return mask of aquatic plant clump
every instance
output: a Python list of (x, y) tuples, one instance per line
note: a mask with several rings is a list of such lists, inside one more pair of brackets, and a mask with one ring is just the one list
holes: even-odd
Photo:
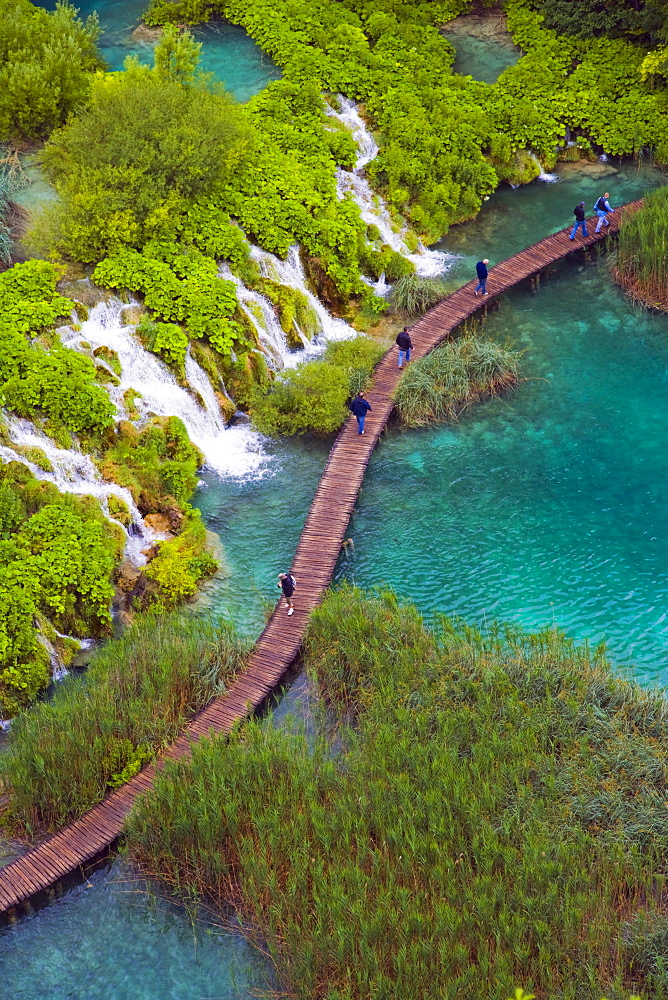
[(647, 307), (668, 311), (668, 187), (661, 187), (647, 194), (642, 207), (638, 211), (625, 213), (622, 218), (617, 246), (613, 260), (612, 273), (614, 278), (633, 300)]
[(444, 343), (423, 358), (414, 361), (407, 369), (394, 393), (394, 400), (401, 420), (409, 426), (420, 426), (436, 421), (454, 421), (463, 409), (479, 399), (502, 394), (516, 385), (520, 379), (519, 354), (494, 342), (469, 333), (457, 340)]
[(190, 761), (168, 766), (149, 794), (137, 803), (128, 825), (129, 851), (148, 874), (160, 876), (173, 892), (223, 908), (232, 903), (273, 960), (285, 992), (299, 998), (415, 1000), (477, 996), (506, 1000), (519, 982), (538, 996), (600, 1000), (600, 996), (664, 995), (667, 976), (657, 943), (666, 924), (661, 912), (666, 885), (665, 797), (668, 790), (668, 707), (662, 695), (647, 693), (612, 676), (600, 652), (577, 646), (553, 629), (531, 636), (510, 628), (494, 628), (488, 636), (446, 618), (428, 630), (414, 606), (401, 606), (392, 593), (369, 596), (349, 587), (330, 594), (311, 618), (305, 662), (337, 723), (337, 756), (323, 733), (310, 746), (305, 736), (251, 723), (231, 739), (198, 744)]
[(446, 286), (441, 280), (434, 278), (422, 277), (416, 274), (408, 274), (398, 279), (391, 289), (391, 302), (395, 309), (410, 318), (422, 315), (445, 298), (447, 294)]
[(78, 817), (102, 799), (107, 791), (128, 779), (149, 759), (174, 741), (189, 717), (222, 692), (244, 662), (246, 648), (229, 624), (191, 616), (163, 615), (146, 617), (97, 652), (84, 678), (71, 676), (58, 686), (51, 701), (35, 705), (17, 718), (11, 729), (9, 747), (0, 762), (0, 782), (5, 784), (11, 798), (7, 822), (18, 831), (30, 833), (55, 829)]

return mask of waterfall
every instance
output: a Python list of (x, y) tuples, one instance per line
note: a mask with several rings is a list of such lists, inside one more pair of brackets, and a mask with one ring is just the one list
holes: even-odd
[(297, 245), (292, 245), (284, 262), (274, 255), (255, 246), (251, 247), (251, 257), (258, 265), (263, 276), (297, 290), (305, 297), (318, 321), (318, 328), (311, 344), (305, 339), (305, 347), (303, 351), (294, 351), (284, 356), (284, 365), (291, 367), (308, 357), (322, 352), (324, 341), (351, 339), (358, 336), (358, 332), (343, 320), (332, 316), (308, 287)]
[(258, 339), (267, 355), (270, 365), (277, 371), (293, 363), (290, 357), (296, 352), (290, 352), (285, 335), (272, 305), (264, 296), (246, 287), (243, 283), (231, 270), (228, 264), (222, 263), (219, 267), (219, 276), (234, 283), (239, 305), (257, 333)]
[(559, 178), (558, 174), (545, 172), (542, 165), (536, 156), (532, 152), (528, 151), (529, 158), (538, 166), (539, 170), (538, 180), (548, 184), (558, 182)]
[[(388, 209), (382, 198), (374, 192), (364, 174), (364, 169), (378, 154), (378, 146), (361, 117), (355, 102), (338, 95), (339, 108), (338, 112), (326, 104), (326, 113), (340, 121), (351, 131), (359, 152), (353, 171), (337, 168), (337, 192), (340, 200), (350, 193), (358, 206), (362, 219), (368, 225), (375, 225), (381, 233), (382, 241), (414, 264), (417, 274), (427, 277), (437, 276), (448, 270), (455, 258), (453, 254), (428, 249), (420, 242), (416, 251), (412, 253), (404, 241), (407, 225), (397, 232)], [(375, 287), (380, 295), (388, 289), (382, 278)]]
[[(120, 525), (127, 537), (125, 556), (134, 565), (138, 566), (147, 562), (142, 550), (161, 537), (146, 526), (129, 490), (114, 483), (104, 482), (90, 457), (77, 450), (58, 448), (49, 437), (38, 430), (31, 421), (7, 415), (6, 428), (11, 441), (17, 448), (38, 448), (43, 451), (51, 466), (51, 470), (45, 470), (28, 459), (21, 451), (6, 445), (0, 447), (0, 458), (5, 462), (16, 461), (26, 466), (37, 479), (49, 482), (56, 486), (60, 492), (81, 495), (91, 495), (97, 497), (106, 517)], [(128, 533), (123, 525), (109, 514), (108, 499), (113, 495), (124, 501), (130, 511), (133, 525)]]
[(145, 349), (133, 333), (133, 327), (123, 324), (121, 314), (125, 307), (118, 299), (96, 304), (78, 332), (64, 327), (59, 332), (66, 346), (83, 351), (83, 342), (94, 348), (104, 345), (117, 353), (121, 367), (120, 386), (109, 386), (109, 393), (120, 412), (124, 412), (123, 394), (129, 389), (133, 389), (142, 396), (135, 403), (141, 415), (177, 416), (183, 421), (191, 441), (204, 453), (206, 464), (224, 476), (238, 479), (261, 475), (269, 457), (263, 451), (263, 437), (246, 426), (226, 428), (209, 378), (188, 352), (185, 367), (188, 383), (199, 396), (199, 400), (178, 382), (168, 367), (157, 357)]

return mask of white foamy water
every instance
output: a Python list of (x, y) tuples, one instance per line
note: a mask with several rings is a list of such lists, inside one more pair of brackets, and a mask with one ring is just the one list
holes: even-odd
[[(142, 550), (160, 537), (146, 526), (129, 490), (114, 483), (105, 482), (90, 457), (75, 449), (62, 449), (57, 447), (51, 439), (37, 429), (31, 421), (7, 415), (6, 426), (11, 442), (18, 447), (36, 447), (42, 450), (52, 466), (52, 471), (46, 471), (28, 459), (19, 451), (7, 445), (0, 446), (0, 459), (5, 462), (16, 461), (27, 466), (37, 479), (50, 482), (58, 488), (60, 492), (78, 495), (90, 495), (97, 498), (106, 516), (122, 527), (127, 537), (125, 557), (136, 566), (146, 563)], [(111, 495), (123, 500), (131, 512), (132, 523), (129, 531), (109, 514), (108, 500)]]
[(307, 358), (321, 353), (327, 341), (351, 339), (358, 336), (358, 332), (342, 319), (332, 316), (314, 294), (309, 290), (300, 257), (298, 245), (293, 245), (289, 250), (285, 261), (270, 253), (255, 246), (251, 247), (251, 258), (256, 261), (263, 276), (299, 291), (304, 295), (317, 319), (318, 327), (311, 341), (305, 336), (303, 338), (305, 346), (303, 351), (287, 351), (283, 358), (285, 367), (291, 367)]
[(209, 377), (188, 353), (185, 368), (188, 383), (200, 398), (179, 384), (169, 368), (156, 356), (145, 349), (135, 334), (134, 327), (122, 323), (121, 316), (124, 306), (118, 299), (95, 305), (78, 333), (66, 327), (59, 331), (65, 346), (81, 349), (81, 342), (87, 342), (94, 348), (105, 345), (117, 353), (122, 370), (120, 386), (108, 386), (110, 396), (123, 414), (123, 393), (131, 387), (141, 395), (135, 404), (141, 415), (178, 416), (184, 423), (191, 441), (203, 452), (207, 465), (223, 476), (239, 479), (261, 475), (269, 459), (264, 450), (262, 436), (245, 425), (226, 428)]
[[(412, 252), (405, 243), (406, 226), (397, 232), (388, 209), (382, 198), (374, 192), (364, 174), (364, 169), (378, 154), (379, 148), (360, 115), (355, 102), (338, 95), (339, 108), (338, 112), (326, 104), (326, 113), (342, 122), (351, 132), (359, 152), (353, 171), (337, 168), (337, 189), (340, 200), (350, 193), (359, 208), (362, 219), (368, 225), (375, 225), (381, 233), (382, 241), (414, 264), (417, 273), (422, 276), (432, 277), (440, 275), (447, 271), (456, 257), (446, 252), (430, 250), (420, 243), (416, 252)], [(388, 288), (383, 277), (373, 286), (379, 295), (385, 294)]]
[(233, 283), (240, 306), (254, 328), (271, 367), (278, 371), (291, 364), (291, 355), (295, 353), (288, 346), (286, 337), (271, 302), (259, 293), (246, 287), (241, 280), (231, 270), (227, 263), (221, 263), (218, 272), (220, 277)]
[(529, 156), (533, 162), (537, 165), (540, 171), (537, 180), (547, 183), (554, 183), (558, 182), (559, 178), (558, 174), (545, 172), (539, 160), (533, 153), (529, 152)]

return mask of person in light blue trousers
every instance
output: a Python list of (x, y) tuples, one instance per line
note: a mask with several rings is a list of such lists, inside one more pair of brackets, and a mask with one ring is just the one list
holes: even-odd
[(487, 296), (486, 284), (488, 276), (488, 270), (487, 266), (489, 263), (489, 259), (484, 259), (476, 263), (476, 272), (478, 279), (478, 284), (474, 290), (474, 294), (477, 298), (479, 291), (482, 296)]
[(364, 426), (367, 413), (372, 409), (371, 406), (365, 398), (364, 394), (361, 390), (354, 399), (349, 404), (349, 408), (356, 417), (358, 424), (358, 432), (360, 435), (364, 434)]
[(594, 233), (599, 233), (601, 229), (602, 225), (609, 226), (608, 214), (612, 214), (614, 210), (611, 207), (608, 200), (609, 198), (609, 194), (607, 191), (603, 196), (598, 199), (594, 207), (598, 218), (598, 222)]
[(410, 354), (413, 347), (410, 335), (405, 327), (398, 335), (396, 339), (396, 343), (399, 349), (398, 354), (398, 367), (402, 368), (404, 357), (407, 363), (410, 361)]

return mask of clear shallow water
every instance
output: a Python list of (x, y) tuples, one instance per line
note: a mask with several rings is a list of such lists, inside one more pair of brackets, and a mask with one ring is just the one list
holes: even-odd
[(475, 407), (455, 426), (389, 433), (371, 460), (351, 532), (356, 548), (354, 564), (337, 572), (364, 586), (390, 584), (426, 612), (441, 610), (480, 624), (496, 619), (515, 621), (531, 628), (554, 622), (574, 637), (608, 641), (611, 656), (617, 664), (635, 663), (644, 683), (668, 684), (668, 451), (668, 319), (633, 311), (607, 278), (604, 267), (584, 267), (574, 260), (535, 295), (521, 289), (504, 297), (500, 312), (489, 316), (487, 334), (525, 350), (524, 369), (531, 377), (512, 396)]
[[(216, 22), (189, 29), (203, 45), (200, 66), (203, 71), (212, 72), (239, 101), (246, 101), (272, 81), (281, 76), (281, 71), (245, 32), (243, 28), (223, 22)], [(129, 56), (136, 56), (143, 62), (152, 64), (154, 41), (134, 34), (149, 0), (78, 0), (76, 6), (81, 17), (85, 18), (95, 11), (98, 12), (103, 33), (98, 44), (103, 56), (112, 71), (122, 70), (125, 59)], [(37, 4), (49, 10), (55, 9), (55, 0), (44, 0)]]
[(500, 41), (477, 37), (460, 32), (452, 33), (445, 31), (444, 36), (455, 46), (456, 56), (452, 71), (462, 75), (470, 75), (473, 79), (491, 84), (496, 82), (501, 73), (508, 67), (517, 64), (522, 53), (512, 42), (504, 43)]
[(89, 882), (71, 891), (55, 904), (47, 907), (12, 927), (0, 931), (0, 968), (2, 972), (2, 995), (17, 1000), (126, 1000), (246, 1000), (254, 995), (252, 989), (268, 989), (267, 974), (255, 951), (240, 937), (200, 923), (194, 929), (182, 913), (160, 899), (153, 904), (137, 884), (125, 881), (122, 866), (117, 862), (109, 870), (93, 875)]

